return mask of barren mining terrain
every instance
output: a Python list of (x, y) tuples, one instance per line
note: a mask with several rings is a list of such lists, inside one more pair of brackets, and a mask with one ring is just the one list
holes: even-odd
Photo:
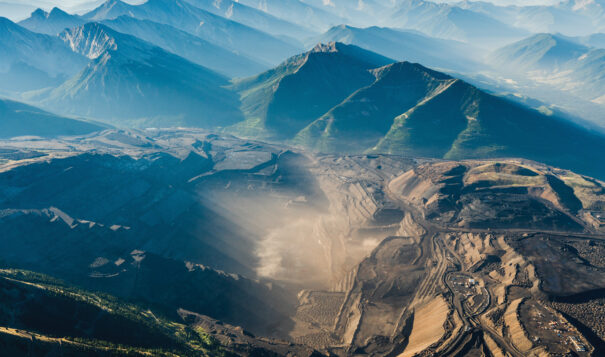
[(293, 148), (193, 130), (109, 130), (89, 135), (48, 139), (24, 137), (0, 141), (0, 351), (39, 351), (41, 355), (119, 355), (126, 352), (138, 355), (349, 356), (601, 356), (605, 354), (605, 182), (524, 159), (449, 161), (385, 155), (320, 155)]

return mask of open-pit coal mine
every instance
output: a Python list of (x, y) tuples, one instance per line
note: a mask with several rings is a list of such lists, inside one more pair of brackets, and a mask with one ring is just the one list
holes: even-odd
[(605, 356), (605, 182), (572, 172), (521, 159), (451, 161), (383, 155), (330, 155), (194, 130), (147, 130), (138, 131), (108, 130), (96, 134), (49, 140), (25, 138), (0, 141), (0, 349), (0, 355), (80, 356), (151, 355), (207, 356)]

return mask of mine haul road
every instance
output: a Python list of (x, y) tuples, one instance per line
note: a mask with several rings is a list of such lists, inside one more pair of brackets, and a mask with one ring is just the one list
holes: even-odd
[[(480, 317), (494, 303), (487, 288), (488, 304), (477, 313), (467, 312), (462, 303), (459, 294), (448, 283), (448, 274), (464, 272), (464, 263), (459, 255), (446, 248), (445, 243), (439, 238), (440, 234), (455, 233), (500, 234), (544, 234), (563, 237), (570, 237), (582, 239), (596, 239), (605, 240), (605, 235), (573, 232), (526, 229), (486, 229), (447, 227), (434, 224), (426, 220), (422, 212), (391, 191), (385, 179), (384, 191), (388, 198), (399, 206), (402, 211), (410, 214), (414, 222), (423, 228), (425, 232), (420, 243), (423, 248), (427, 248), (431, 251), (433, 260), (437, 263), (425, 280), (420, 286), (416, 298), (425, 299), (431, 298), (430, 293), (435, 294), (440, 283), (448, 289), (451, 295), (450, 303), (461, 318), (464, 326), (459, 331), (457, 336), (451, 340), (441, 354), (446, 355), (451, 352), (462, 347), (460, 343), (465, 344), (464, 339), (477, 330), (489, 335), (497, 344), (513, 357), (524, 357), (525, 355), (492, 328), (482, 323)], [(448, 252), (456, 261), (452, 265), (461, 269), (448, 270)]]

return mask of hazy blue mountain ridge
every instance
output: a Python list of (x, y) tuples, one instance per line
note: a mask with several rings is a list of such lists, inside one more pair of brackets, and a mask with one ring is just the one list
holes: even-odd
[(85, 66), (87, 62), (86, 58), (73, 52), (58, 38), (32, 32), (20, 26), (5, 18), (0, 17), (0, 50), (3, 54), (0, 58), (0, 89), (17, 92), (43, 88), (61, 83), (69, 76), (75, 74)]
[(81, 17), (76, 15), (71, 15), (56, 7), (54, 7), (49, 13), (41, 9), (38, 9), (32, 13), (30, 17), (18, 23), (20, 25), (34, 32), (42, 33), (50, 35), (57, 35), (66, 29), (82, 25), (87, 21)]
[(224, 74), (230, 77), (241, 77), (253, 75), (267, 69), (268, 67), (233, 51), (221, 47), (191, 34), (168, 25), (156, 23), (148, 20), (141, 20), (124, 15), (114, 19), (101, 22), (117, 31), (137, 37), (198, 64)]
[(89, 23), (83, 26), (66, 31), (60, 36), (75, 51), (88, 57), (92, 60), (86, 68), (57, 88), (40, 93), (32, 93), (31, 98), (58, 112), (87, 116), (125, 125), (158, 125), (167, 126), (182, 125), (214, 127), (237, 121), (239, 117), (238, 100), (232, 92), (221, 87), (228, 84), (227, 78), (135, 37), (117, 32), (106, 26), (96, 23)]
[(64, 135), (80, 135), (102, 130), (106, 128), (103, 124), (83, 121), (62, 117), (28, 105), (10, 100), (0, 99), (0, 138), (8, 138), (20, 136), (30, 136), (52, 137)]
[(163, 24), (167, 24), (197, 36), (209, 42), (245, 55), (261, 63), (276, 64), (286, 57), (297, 53), (299, 50), (296, 44), (290, 44), (285, 41), (258, 30), (198, 8), (187, 2), (180, 0), (150, 0), (140, 5), (130, 5), (117, 0), (109, 0), (104, 4), (83, 17), (97, 21), (114, 19), (123, 15), (135, 17), (142, 20), (149, 20)]

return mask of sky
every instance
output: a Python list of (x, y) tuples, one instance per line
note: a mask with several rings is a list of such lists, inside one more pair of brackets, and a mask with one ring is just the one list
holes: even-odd
[[(20, 0), (2, 0), (8, 2), (31, 4), (35, 6), (40, 6), (40, 5), (64, 7), (71, 7), (82, 4), (100, 2), (93, 0)], [(131, 3), (143, 2), (142, 0), (136, 1), (138, 0), (123, 0), (124, 2)]]
[[(550, 5), (555, 4), (561, 2), (561, 0), (480, 0), (483, 1), (493, 3), (499, 5)], [(436, 2), (447, 3), (458, 2), (461, 0), (430, 0)]]
[[(32, 11), (36, 8), (40, 8), (48, 10), (56, 6), (70, 13), (83, 13), (96, 7), (106, 0), (0, 0), (0, 16), (7, 17), (14, 21), (18, 21), (27, 18)], [(510, 4), (523, 5), (551, 4), (560, 2), (562, 0), (481, 0), (501, 5), (512, 5)], [(122, 0), (128, 3), (136, 4), (145, 2), (147, 0)], [(430, 0), (436, 2), (457, 2), (461, 0)], [(591, 0), (582, 0), (585, 1), (593, 1)]]
[[(82, 4), (96, 2), (93, 0), (0, 0), (3, 2), (8, 2), (30, 4), (37, 6), (41, 6), (50, 7), (55, 6), (67, 8)], [(551, 4), (561, 1), (559, 0), (484, 0), (482, 1), (490, 2), (501, 5), (518, 4), (516, 5), (531, 4)], [(456, 2), (461, 0), (431, 0), (435, 2)], [(143, 2), (143, 0), (125, 0), (125, 2), (132, 3)]]
[[(48, 9), (56, 6), (63, 9), (67, 9), (81, 5), (89, 5), (93, 7), (99, 3), (105, 2), (103, 0), (0, 0), (0, 3), (9, 3), (25, 5), (29, 5), (35, 7), (46, 8)], [(144, 2), (144, 0), (122, 0), (125, 2), (134, 4)]]
[[(54, 7), (58, 7), (68, 12), (81, 13), (96, 7), (106, 0), (0, 0), (0, 16), (9, 18), (14, 21), (18, 21), (27, 18), (31, 12), (37, 8), (48, 10)], [(147, 0), (122, 0), (128, 3), (135, 4), (144, 2)]]

